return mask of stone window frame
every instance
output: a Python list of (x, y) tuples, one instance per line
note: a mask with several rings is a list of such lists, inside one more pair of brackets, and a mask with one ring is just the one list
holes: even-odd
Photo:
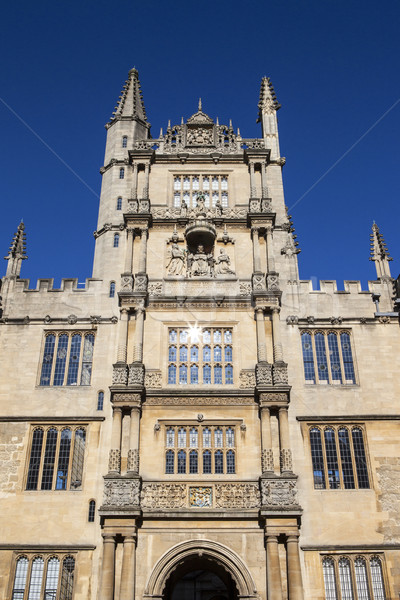
[[(366, 427), (364, 423), (360, 422), (342, 420), (334, 423), (328, 421), (323, 423), (321, 421), (305, 423), (301, 426), (306, 428), (303, 431), (307, 440), (308, 450), (308, 455), (311, 459), (311, 468), (313, 479), (313, 488), (320, 491), (352, 491), (350, 492), (371, 491), (373, 488), (373, 478), (370, 462)], [(348, 438), (351, 442), (349, 448), (351, 458), (352, 474), (354, 481), (354, 487), (345, 487), (343, 466), (344, 462), (339, 441), (339, 431), (344, 429), (348, 431)], [(336, 483), (339, 484), (335, 487), (330, 485), (331, 480), (329, 476), (329, 470), (324, 432), (330, 429), (334, 431), (334, 436), (336, 452), (337, 470)], [(358, 463), (361, 457), (356, 455), (352, 432), (354, 430), (360, 430), (362, 435), (363, 449), (365, 464), (364, 466), (368, 480), (368, 487), (364, 486), (360, 487), (359, 482), (360, 477)], [(314, 430), (319, 430), (322, 452), (322, 457), (320, 456), (315, 459), (314, 454), (313, 444), (310, 433)], [(315, 470), (317, 472), (318, 460), (323, 462), (323, 471), (324, 487), (321, 485), (316, 486)]]
[[(46, 330), (44, 333), (38, 377), (37, 385), (42, 388), (66, 387), (71, 388), (75, 387), (90, 386), (92, 377), (94, 356), (94, 348), (96, 337), (95, 330), (69, 329), (67, 330)], [(62, 383), (54, 384), (59, 351), (60, 336), (68, 336), (68, 340), (67, 347), (61, 349), (66, 351)], [(76, 372), (76, 380), (68, 384), (70, 370), (73, 360), (71, 356), (72, 342), (73, 337), (78, 335), (81, 337), (79, 353), (78, 366)], [(88, 360), (84, 360), (85, 343), (86, 337), (93, 337), (92, 351)], [(46, 361), (51, 363), (49, 374), (45, 370), (45, 358), (46, 346), (49, 353), (51, 352), (51, 360)], [(47, 339), (53, 336), (55, 337), (53, 346), (47, 344)], [(45, 379), (48, 375), (49, 383), (44, 383)], [(86, 365), (86, 371), (84, 371), (84, 365)]]
[[(10, 571), (9, 590), (7, 597), (13, 600), (28, 600), (30, 589), (32, 585), (32, 574), (34, 561), (43, 561), (43, 568), (40, 573), (36, 574), (36, 583), (39, 584), (37, 592), (39, 598), (46, 598), (45, 593), (56, 593), (50, 597), (54, 600), (72, 600), (74, 593), (77, 563), (77, 551), (46, 552), (22, 551), (14, 552)], [(49, 566), (54, 559), (58, 559), (57, 583), (57, 587), (48, 588), (48, 574), (51, 573)], [(18, 573), (18, 563), (25, 559), (27, 562), (27, 568), (20, 574), (25, 578), (20, 583), (15, 580)], [(72, 581), (70, 577), (65, 578), (64, 564), (68, 559), (73, 560)], [(54, 569), (53, 571), (53, 583), (54, 581)], [(18, 583), (22, 586), (17, 588)], [(38, 574), (40, 579), (37, 578)]]
[[(87, 456), (89, 424), (85, 422), (77, 424), (66, 421), (62, 423), (39, 423), (31, 424), (27, 449), (23, 491), (28, 492), (46, 492), (79, 491), (83, 490), (84, 468)], [(67, 430), (71, 431), (71, 435), (67, 460), (65, 454), (60, 456), (62, 441), (62, 432)], [(55, 450), (53, 456), (49, 455), (51, 446), (49, 441), (49, 451), (47, 451), (48, 435), (49, 430), (56, 430)], [(67, 478), (63, 487), (58, 487), (60, 464), (67, 470)], [(51, 474), (51, 484), (43, 488), (43, 474), (46, 464)], [(78, 438), (77, 431), (84, 431), (84, 445), (83, 452), (79, 450), (76, 444)], [(35, 431), (43, 431), (39, 446), (35, 438)]]
[[(163, 425), (164, 452), (164, 474), (168, 476), (192, 476), (195, 478), (199, 476), (211, 478), (220, 475), (237, 475), (237, 468), (238, 435), (239, 427), (243, 422), (242, 419), (220, 420), (204, 420), (200, 422), (197, 420), (165, 420), (159, 419), (159, 423)], [(185, 472), (178, 472), (178, 453), (184, 451), (186, 459)], [(197, 451), (197, 470), (194, 472), (190, 472), (190, 452)], [(209, 451), (211, 456), (211, 472), (204, 472), (204, 452)], [(216, 452), (222, 452), (222, 472), (217, 471), (215, 458)], [(174, 458), (173, 463), (173, 472), (167, 472), (168, 461), (167, 456), (172, 450)], [(185, 446), (179, 445), (178, 434), (181, 429), (185, 429), (185, 435), (186, 441)], [(215, 444), (215, 434), (216, 430), (222, 430), (222, 442), (221, 446)], [(204, 445), (204, 430), (210, 429), (211, 445)], [(174, 446), (168, 445), (167, 435), (172, 428), (174, 431)], [(197, 445), (192, 445), (190, 435), (192, 429), (197, 429)], [(228, 453), (232, 453), (234, 470), (228, 471)], [(233, 430), (233, 444), (229, 444), (227, 440), (227, 432)]]
[[(217, 386), (218, 387), (233, 386), (235, 372), (233, 367), (234, 363), (234, 326), (231, 324), (214, 324), (211, 326), (204, 324), (194, 325), (189, 323), (185, 326), (179, 325), (168, 325), (167, 338), (167, 356), (166, 381), (168, 386), (182, 386), (186, 387), (199, 386), (209, 388)], [(190, 331), (193, 327), (200, 330), (199, 339), (196, 341), (181, 342), (181, 334), (185, 331), (189, 332), (188, 336), (190, 339)], [(180, 366), (186, 366), (187, 370), (186, 375), (186, 382), (180, 382)], [(191, 366), (197, 366), (197, 382), (191, 383)], [(220, 367), (222, 379), (221, 383), (215, 383), (215, 367)], [(211, 368), (210, 375), (210, 382), (204, 381), (204, 367), (208, 366)], [(221, 329), (221, 342), (214, 342), (214, 332)], [(205, 331), (210, 330), (211, 343), (204, 342), (203, 337)], [(187, 349), (187, 360), (181, 360), (180, 349), (186, 347)], [(204, 360), (204, 348), (210, 346), (210, 360)], [(221, 360), (215, 360), (215, 356), (214, 352), (217, 347), (221, 347)], [(192, 360), (191, 351), (196, 346), (198, 355), (197, 360)], [(171, 332), (176, 330), (177, 336), (177, 342), (171, 342)], [(231, 348), (231, 360), (225, 360), (226, 354), (225, 350)], [(176, 358), (172, 361), (170, 352), (172, 348), (176, 348)], [(171, 367), (175, 367), (175, 382), (171, 381), (172, 377), (170, 371)], [(225, 332), (229, 332), (231, 337), (231, 342), (225, 342)]]
[[(188, 209), (194, 208), (196, 204), (197, 191), (203, 191), (206, 200), (205, 204), (206, 208), (210, 208), (215, 207), (218, 199), (224, 209), (230, 206), (229, 181), (229, 172), (217, 172), (211, 171), (207, 172), (203, 170), (198, 172), (190, 171), (177, 171), (172, 173), (172, 195), (171, 208), (181, 208), (185, 190), (188, 193), (185, 199)], [(218, 187), (213, 189), (213, 178), (218, 178)], [(189, 178), (189, 186), (185, 189), (184, 184), (185, 178)], [(194, 178), (198, 178), (198, 184), (193, 188), (193, 182)], [(179, 177), (180, 183), (180, 188), (176, 190), (176, 182)], [(205, 182), (203, 178), (208, 178), (208, 186), (204, 187)], [(223, 184), (224, 179), (226, 182), (226, 188)]]
[[(322, 576), (325, 594), (325, 600), (342, 600), (345, 598), (351, 598), (351, 600), (387, 600), (389, 588), (384, 554), (379, 552), (365, 552), (361, 551), (349, 552), (341, 552), (329, 552), (321, 554), (321, 560)], [(371, 570), (371, 564), (372, 560), (379, 561), (380, 573), (381, 577), (379, 583)], [(356, 564), (359, 560), (364, 561), (365, 567), (365, 578), (360, 577), (360, 573), (356, 574)], [(341, 561), (346, 561), (349, 568), (344, 570), (340, 573), (340, 565)], [(342, 592), (342, 586), (347, 585), (345, 597)], [(330, 563), (330, 574), (324, 565)], [(383, 593), (375, 593), (379, 591)]]
[[(358, 385), (358, 376), (356, 366), (354, 342), (351, 330), (347, 328), (300, 328), (300, 335), (304, 376), (306, 385), (336, 385), (341, 386)], [(318, 351), (315, 337), (319, 334), (323, 336), (325, 361), (324, 365), (327, 377), (324, 378), (319, 375), (318, 362)], [(343, 346), (341, 335), (347, 335), (350, 346), (351, 361), (344, 360)], [(309, 335), (311, 339), (312, 360), (307, 360), (303, 340), (305, 335)], [(332, 365), (331, 358), (332, 350), (337, 351), (339, 363), (338, 369), (334, 370), (335, 365)], [(336, 347), (333, 349), (329, 347), (329, 334), (334, 334), (336, 337)], [(346, 379), (346, 370), (351, 368), (353, 375), (353, 380)], [(311, 370), (313, 376), (310, 378)]]

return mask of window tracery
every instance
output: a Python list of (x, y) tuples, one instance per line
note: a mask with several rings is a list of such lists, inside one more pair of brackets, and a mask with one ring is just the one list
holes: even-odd
[(46, 334), (41, 369), (40, 386), (61, 386), (90, 385), (91, 379), (93, 357), (94, 343), (95, 337), (93, 333), (69, 332), (61, 331), (63, 332), (50, 332)]
[(174, 207), (178, 208), (186, 205), (187, 208), (193, 208), (197, 206), (197, 197), (200, 191), (204, 197), (204, 204), (206, 208), (215, 207), (219, 205), (223, 207), (228, 207), (229, 202), (228, 197), (228, 176), (221, 174), (183, 174), (174, 176)]
[(383, 573), (382, 558), (375, 555), (362, 554), (364, 555), (357, 555), (341, 556), (339, 555), (327, 556), (322, 559), (322, 563), (326, 600), (386, 600), (385, 587)]
[(303, 330), (301, 334), (304, 370), (306, 383), (318, 384), (355, 384), (356, 381), (350, 335), (349, 331), (331, 330), (327, 331), (323, 330)]
[(26, 554), (17, 556), (15, 566), (14, 583), (12, 593), (11, 600), (39, 600), (43, 598), (46, 600), (72, 600), (75, 566), (75, 560), (74, 556), (56, 553), (49, 555), (32, 555)]

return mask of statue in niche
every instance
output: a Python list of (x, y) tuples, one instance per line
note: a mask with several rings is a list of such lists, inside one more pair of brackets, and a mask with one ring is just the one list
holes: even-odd
[(170, 260), (167, 266), (167, 271), (168, 275), (175, 276), (183, 275), (183, 271), (185, 266), (185, 250), (179, 247), (177, 243), (173, 243), (171, 247), (170, 254)]
[(188, 273), (190, 276), (199, 277), (213, 276), (213, 272), (214, 262), (212, 254), (207, 254), (204, 249), (204, 245), (199, 245), (196, 252), (188, 254)]
[(225, 251), (222, 247), (219, 254), (216, 259), (215, 273), (218, 275), (234, 275), (235, 273), (230, 267), (230, 259), (229, 255), (225, 253)]
[(181, 205), (181, 217), (185, 217), (187, 216), (187, 212), (188, 206), (184, 199), (183, 198)]
[(197, 218), (201, 217), (206, 218), (207, 214), (207, 210), (205, 206), (205, 197), (203, 192), (199, 191), (197, 194), (196, 201), (195, 213)]
[(216, 211), (216, 215), (218, 216), (222, 216), (223, 209), (222, 206), (221, 201), (218, 199), (216, 202), (215, 207)]

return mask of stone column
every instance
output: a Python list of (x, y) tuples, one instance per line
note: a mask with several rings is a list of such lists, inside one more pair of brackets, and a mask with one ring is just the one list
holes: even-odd
[(148, 199), (149, 197), (149, 176), (150, 164), (148, 161), (145, 165), (145, 180), (143, 188), (143, 191), (142, 195), (143, 199)]
[(266, 362), (267, 360), (266, 343), (266, 339), (264, 323), (264, 312), (263, 308), (259, 307), (255, 309), (256, 317), (256, 322), (257, 344), (257, 358), (258, 362)]
[(137, 199), (137, 195), (138, 175), (138, 165), (135, 161), (133, 164), (133, 174), (132, 193), (132, 199)]
[(273, 342), (274, 362), (283, 362), (283, 351), (281, 339), (280, 325), (280, 321), (279, 317), (280, 309), (276, 307), (272, 309), (272, 322)]
[(267, 261), (267, 271), (270, 272), (275, 272), (275, 263), (273, 251), (273, 247), (272, 234), (273, 229), (271, 225), (266, 228), (266, 239)]
[(125, 258), (124, 273), (132, 273), (133, 257), (133, 249), (134, 235), (134, 231), (132, 228), (128, 228), (127, 231), (127, 241)]
[[(282, 589), (281, 574), (279, 558), (279, 552), (277, 536), (273, 535), (266, 535), (266, 542), (267, 566), (267, 580), (268, 600), (282, 600)], [(289, 600), (292, 600), (291, 596)]]
[(303, 590), (301, 570), (298, 541), (298, 535), (289, 535), (287, 538), (287, 558), (288, 580), (288, 594), (290, 600), (304, 600)]
[(140, 413), (140, 407), (133, 407), (132, 406), (130, 416), (129, 450), (128, 453), (127, 472), (137, 475), (139, 474), (139, 435)]
[(270, 418), (270, 410), (267, 406), (262, 406), (260, 410), (261, 410), (261, 436), (262, 458), (262, 474), (274, 472), (273, 450), (272, 445), (271, 425)]
[(123, 308), (120, 312), (121, 312), (119, 324), (118, 344), (117, 357), (117, 363), (126, 363), (127, 357), (127, 342), (128, 330), (129, 316), (128, 309)]
[(262, 161), (261, 166), (261, 176), (262, 194), (262, 198), (268, 198), (267, 178), (266, 177), (266, 163)]
[(280, 448), (280, 463), (282, 472), (292, 472), (292, 455), (290, 447), (289, 427), (288, 420), (288, 407), (279, 407), (279, 426)]
[(136, 325), (134, 345), (133, 354), (133, 362), (143, 362), (143, 344), (144, 322), (144, 308), (136, 308)]
[(255, 177), (255, 166), (254, 161), (250, 161), (249, 163), (250, 175), (250, 198), (255, 198), (256, 196)]
[(147, 227), (146, 227), (141, 230), (140, 252), (139, 259), (139, 265), (138, 272), (140, 273), (144, 273), (146, 272), (147, 250), (147, 243), (148, 231)]
[(122, 422), (122, 409), (118, 407), (113, 407), (113, 415), (112, 432), (111, 447), (109, 457), (109, 472), (120, 473), (121, 467), (121, 444)]
[(120, 600), (135, 600), (135, 566), (136, 558), (135, 554), (136, 550), (136, 535), (132, 535), (124, 537), (123, 548), (123, 555), (121, 573)]
[(115, 543), (114, 536), (103, 534), (103, 549), (102, 572), (99, 600), (114, 600), (114, 591), (115, 569)]
[(259, 236), (259, 232), (258, 228), (252, 226), (251, 230), (253, 245), (253, 268), (254, 272), (258, 273), (261, 272), (261, 261), (260, 257)]

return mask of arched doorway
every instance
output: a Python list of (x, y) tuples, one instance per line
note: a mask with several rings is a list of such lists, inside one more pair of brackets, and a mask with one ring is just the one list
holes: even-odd
[(165, 585), (163, 596), (163, 600), (238, 600), (238, 591), (230, 573), (214, 560), (206, 556), (192, 555), (185, 560), (172, 571)]

